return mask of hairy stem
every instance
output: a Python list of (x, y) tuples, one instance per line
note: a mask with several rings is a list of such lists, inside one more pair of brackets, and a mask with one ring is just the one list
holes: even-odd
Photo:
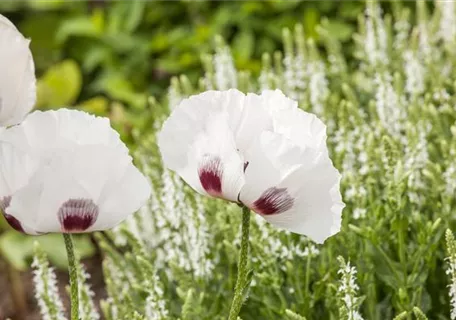
[(248, 207), (243, 207), (242, 215), (242, 231), (241, 246), (239, 255), (238, 268), (238, 272), (234, 295), (229, 315), (229, 320), (236, 320), (237, 318), (243, 303), (243, 299), (247, 280), (247, 275), (248, 271), (247, 267), (247, 263), (249, 247), (249, 240), (250, 218), (250, 211)]
[(78, 285), (77, 274), (75, 256), (73, 243), (71, 234), (64, 233), (63, 235), (65, 243), (68, 258), (69, 266), (69, 272), (71, 292), (71, 320), (79, 320), (79, 306)]

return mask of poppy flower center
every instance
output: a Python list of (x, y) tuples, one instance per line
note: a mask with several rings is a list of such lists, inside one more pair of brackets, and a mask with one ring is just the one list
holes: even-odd
[(253, 203), (252, 209), (256, 212), (263, 215), (270, 215), (282, 213), (292, 208), (294, 203), (294, 199), (288, 193), (286, 188), (280, 188), (272, 187), (263, 192), (260, 198)]
[(198, 172), (199, 178), (202, 186), (207, 193), (213, 197), (217, 197), (221, 196), (222, 190), (222, 182), (223, 166), (220, 158), (212, 156), (207, 155), (203, 159), (199, 167)]
[(82, 232), (86, 230), (94, 224), (97, 219), (99, 211), (98, 207), (92, 200), (88, 199), (70, 199), (63, 204), (60, 208), (58, 212), (58, 216), (61, 226), (63, 232), (71, 233), (76, 232)]

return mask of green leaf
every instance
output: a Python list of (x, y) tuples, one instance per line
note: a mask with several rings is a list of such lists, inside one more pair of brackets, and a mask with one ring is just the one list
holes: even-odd
[(65, 43), (69, 38), (73, 36), (84, 37), (92, 37), (96, 38), (101, 37), (103, 24), (100, 24), (100, 16), (94, 14), (94, 17), (88, 17), (82, 16), (70, 19), (64, 21), (58, 30), (56, 34), (56, 38), (59, 43)]
[(0, 251), (2, 255), (5, 259), (9, 263), (15, 268), (19, 270), (26, 270), (28, 267), (27, 258), (31, 257), (33, 253), (33, 247), (30, 241), (30, 237), (15, 231), (10, 230), (3, 233), (0, 237)]
[(79, 66), (73, 60), (66, 60), (52, 67), (37, 81), (37, 101), (36, 106), (39, 108), (52, 108), (72, 105), (76, 100), (80, 93), (82, 85), (82, 75)]
[(107, 99), (106, 98), (101, 96), (98, 96), (85, 101), (84, 101), (77, 106), (78, 108), (79, 109), (95, 115), (102, 116), (106, 116), (108, 112), (109, 103)]
[(37, 10), (43, 10), (41, 11), (50, 10), (56, 10), (61, 8), (67, 4), (67, 1), (63, 0), (49, 0), (45, 1), (41, 0), (29, 0), (27, 1), (27, 5), (30, 9)]
[(251, 29), (244, 29), (234, 38), (233, 43), (233, 51), (236, 57), (241, 60), (247, 60), (251, 58), (254, 51), (255, 43), (255, 37)]
[[(0, 236), (0, 252), (7, 262), (11, 264), (15, 268), (19, 270), (27, 270), (29, 267), (33, 256), (34, 242), (38, 241), (43, 250), (49, 258), (52, 264), (61, 269), (66, 269), (68, 265), (64, 242), (61, 234), (50, 234), (39, 236), (31, 236), (20, 233), (13, 230), (8, 230)], [(95, 253), (95, 248), (90, 240), (89, 236), (82, 236), (74, 237), (74, 242), (76, 251), (82, 259), (91, 256)]]
[(134, 89), (132, 83), (125, 78), (123, 74), (117, 73), (109, 73), (104, 76), (96, 83), (95, 88), (109, 95), (112, 99), (121, 101), (136, 109), (144, 109), (147, 104), (147, 98), (146, 94), (137, 92)]
[(125, 22), (125, 31), (132, 32), (136, 29), (137, 29), (141, 22), (142, 17), (143, 17), (145, 5), (146, 5), (146, 1), (139, 0), (136, 0), (128, 2), (129, 11)]
[(347, 23), (341, 22), (337, 20), (329, 20), (327, 26), (326, 24), (326, 28), (329, 34), (335, 38), (340, 40), (341, 41), (345, 41), (350, 40), (351, 37), (353, 33), (354, 29), (352, 25)]

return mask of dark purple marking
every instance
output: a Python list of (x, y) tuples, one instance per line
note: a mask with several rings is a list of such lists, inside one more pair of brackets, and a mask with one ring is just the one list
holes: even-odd
[(13, 216), (6, 213), (6, 209), (10, 204), (11, 200), (11, 196), (5, 196), (7, 197), (3, 197), (0, 201), (0, 208), (3, 212), (3, 214), (6, 220), (11, 227), (17, 231), (24, 233), (26, 233), (25, 232), (19, 220), (14, 217)]
[(264, 215), (268, 215), (279, 214), (291, 209), (294, 203), (294, 199), (289, 195), (286, 188), (279, 188), (273, 187), (268, 189), (262, 194), (260, 198), (253, 203), (253, 210), (258, 213)]
[(220, 197), (222, 193), (222, 184), (223, 166), (219, 157), (209, 155), (205, 156), (199, 167), (198, 172), (199, 178), (202, 186), (206, 192), (210, 195), (214, 197)]
[(5, 213), (7, 206), (8, 208), (11, 202), (11, 196), (7, 196), (3, 197), (0, 201), (0, 209)]
[(88, 199), (70, 199), (63, 204), (60, 208), (58, 212), (58, 216), (61, 227), (63, 232), (70, 233), (82, 232), (86, 230), (94, 224), (97, 219), (99, 211), (98, 207), (92, 200)]
[(19, 232), (25, 233), (25, 232), (20, 222), (16, 218), (11, 215), (5, 213), (3, 214), (6, 220), (10, 226), (14, 229)]
[(245, 161), (247, 162), (244, 162), (244, 172), (245, 172), (249, 164), (249, 161)]

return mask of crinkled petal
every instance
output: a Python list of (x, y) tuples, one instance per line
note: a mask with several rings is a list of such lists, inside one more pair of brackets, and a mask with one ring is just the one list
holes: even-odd
[[(175, 109), (171, 116), (165, 123), (159, 135), (158, 143), (162, 154), (165, 166), (176, 172), (191, 186), (200, 193), (237, 202), (239, 191), (244, 182), (243, 172), (244, 162), (237, 150), (233, 133), (230, 127), (230, 118), (228, 113), (215, 107), (211, 110), (206, 109), (201, 110), (201, 105), (182, 104)], [(206, 105), (202, 108), (211, 108), (211, 105)], [(191, 116), (194, 110), (197, 116)]]
[[(116, 187), (120, 189), (135, 186), (130, 184), (130, 186), (112, 185), (113, 182), (121, 183), (117, 178), (123, 175), (131, 163), (131, 158), (121, 150), (105, 146), (96, 146), (86, 145), (77, 148), (71, 152), (66, 150), (55, 156), (48, 165), (43, 165), (26, 186), (13, 195), (10, 205), (5, 212), (22, 221), (26, 221), (31, 228), (41, 233), (54, 232), (86, 232), (93, 231), (96, 221), (101, 218), (102, 213), (100, 209), (102, 201), (107, 201), (104, 193), (104, 189)], [(69, 223), (76, 223), (75, 227), (65, 226), (62, 222), (62, 210), (71, 214), (71, 209), (77, 208), (85, 205), (92, 211), (86, 212), (86, 216), (78, 219), (77, 213), (68, 219)], [(119, 223), (118, 217), (108, 212), (103, 212), (107, 217), (102, 218), (106, 220), (112, 219)], [(97, 214), (89, 217), (90, 221), (80, 221), (95, 210)], [(132, 214), (133, 211), (124, 214)]]
[(51, 156), (54, 150), (71, 150), (80, 145), (104, 145), (117, 148), (128, 154), (128, 149), (121, 141), (117, 132), (111, 128), (109, 119), (101, 117), (97, 117), (81, 111), (66, 109), (60, 109), (55, 111), (36, 111), (27, 116), (21, 124), (6, 130), (0, 135), (0, 141), (7, 141), (28, 152), (34, 153), (45, 158)]
[(277, 89), (275, 90), (263, 90), (260, 96), (263, 102), (264, 107), (268, 110), (272, 116), (276, 117), (275, 116), (286, 110), (291, 110), (298, 109), (298, 104), (296, 101), (285, 96), (281, 90)]
[(340, 175), (333, 166), (326, 152), (309, 148), (302, 148), (281, 134), (270, 132), (264, 132), (258, 141), (252, 147), (246, 156), (250, 162), (245, 173), (245, 184), (241, 191), (240, 198), (242, 202), (274, 225), (296, 233), (307, 235), (315, 241), (320, 243), (340, 229), (341, 213), (343, 206), (339, 190)]
[(328, 157), (326, 160), (322, 161), (316, 166), (312, 168), (303, 167), (292, 174), (276, 187), (289, 190), (294, 202), (290, 209), (279, 214), (263, 215), (266, 220), (274, 225), (293, 232), (306, 235), (318, 243), (322, 243), (329, 237), (339, 232), (341, 225), (342, 211), (345, 205), (342, 201), (339, 184), (340, 184), (340, 174), (333, 166)]
[(276, 132), (283, 135), (297, 145), (303, 148), (311, 148), (323, 151), (327, 150), (326, 143), (326, 127), (321, 120), (314, 115), (306, 112), (300, 109), (289, 109), (283, 111), (275, 116), (274, 121), (274, 132)]
[(106, 185), (99, 200), (100, 206), (100, 214), (98, 219), (91, 230), (103, 230), (111, 228), (115, 226), (122, 221), (129, 215), (137, 211), (146, 203), (150, 196), (151, 192), (151, 187), (145, 176), (131, 163), (130, 163), (122, 175), (113, 179), (108, 183)]
[(197, 136), (205, 130), (209, 118), (215, 114), (225, 112), (228, 116), (228, 128), (231, 130), (237, 126), (240, 117), (245, 95), (235, 89), (227, 91), (209, 91), (184, 99), (173, 111), (171, 115), (164, 124), (158, 138), (159, 145), (165, 165), (172, 169), (184, 167), (187, 162), (188, 147), (195, 141)]
[(0, 68), (1, 72), (0, 79), (0, 126), (9, 126), (19, 123), (33, 107), (36, 101), (36, 82), (34, 64), (32, 56), (29, 47), (30, 41), (24, 38), (5, 16), (0, 15)]
[(38, 162), (36, 159), (32, 159), (29, 155), (19, 150), (9, 143), (0, 142), (0, 202), (4, 197), (8, 197), (10, 196), (19, 189), (28, 183), (30, 178), (33, 174), (38, 166)]
[(240, 112), (240, 116), (235, 128), (235, 139), (238, 150), (243, 154), (249, 149), (251, 145), (263, 131), (272, 129), (272, 120), (271, 115), (267, 108), (266, 109), (264, 100), (261, 96), (250, 93), (245, 98), (243, 107)]

